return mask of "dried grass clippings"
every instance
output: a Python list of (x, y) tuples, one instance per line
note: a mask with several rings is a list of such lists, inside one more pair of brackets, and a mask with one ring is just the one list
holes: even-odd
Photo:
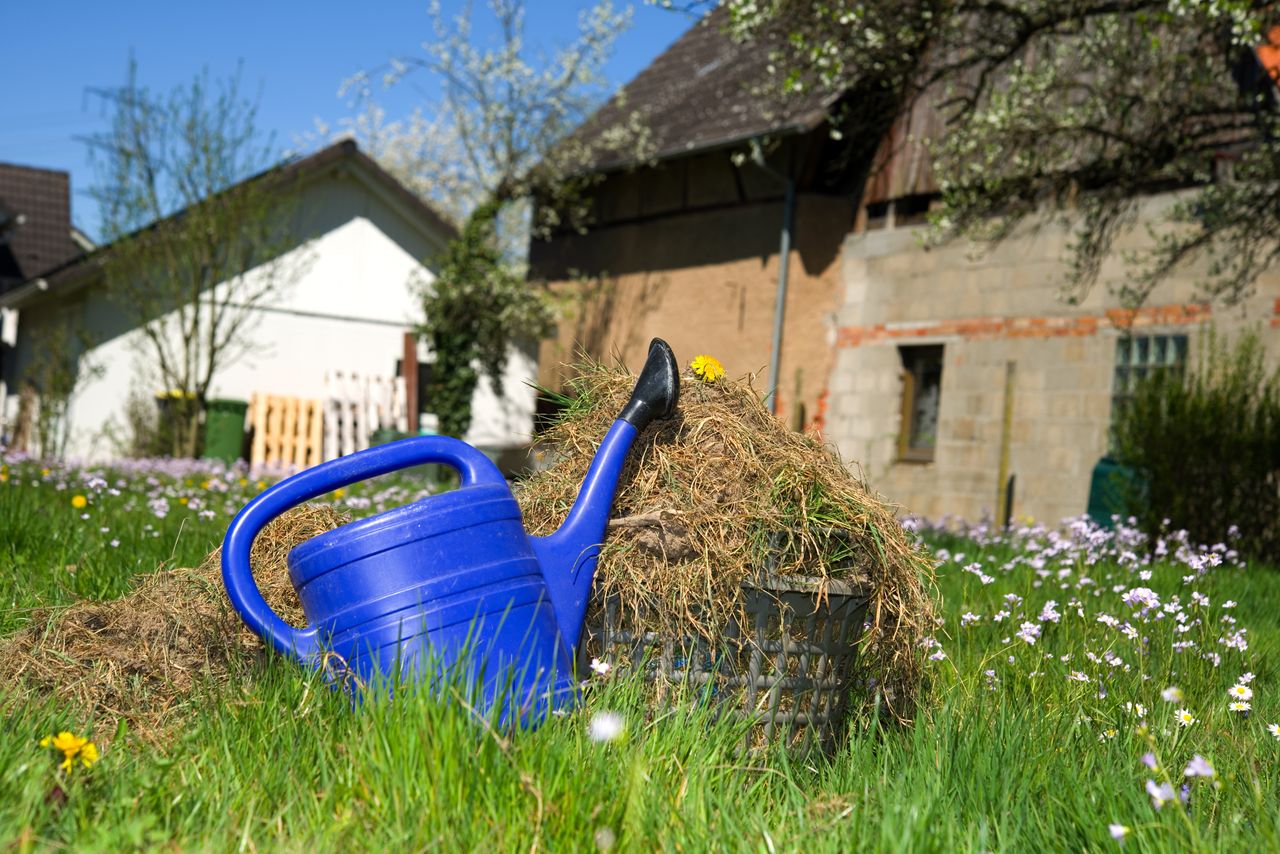
[[(694, 382), (692, 375), (682, 378), (681, 399), (673, 418), (652, 423), (638, 438), (625, 464), (597, 568), (592, 607), (609, 597), (653, 625), (655, 631), (677, 636), (693, 631), (712, 641), (740, 614), (742, 581), (765, 567), (775, 576), (803, 576), (849, 583), (867, 589), (869, 630), (862, 641), (862, 668), (876, 686), (888, 712), (901, 722), (913, 718), (922, 682), (921, 640), (933, 630), (932, 564), (901, 528), (891, 509), (814, 437), (792, 431), (770, 414), (747, 381)], [(588, 362), (579, 366), (571, 388), (574, 401), (541, 440), (554, 464), (524, 482), (517, 495), (530, 533), (547, 536), (560, 525), (574, 501), (599, 443), (630, 394), (635, 378), (622, 369)]]
[[(194, 688), (201, 684), (224, 685), (265, 654), (261, 640), (246, 628), (229, 603), (221, 577), (220, 549), (209, 554), (198, 568), (162, 569), (142, 579), (136, 589), (120, 599), (101, 602), (85, 602), (37, 613), (29, 626), (0, 642), (0, 680), (21, 686), (28, 692), (55, 696), (96, 717), (95, 739), (108, 740), (122, 717), (144, 739), (158, 740), (180, 721)], [(254, 541), (251, 560), (255, 579), (269, 605), (288, 622), (302, 626), (304, 619), (297, 595), (289, 580), (286, 558), (292, 547), (349, 520), (329, 506), (306, 504), (272, 521)], [(9, 695), (15, 702), (24, 692)]]

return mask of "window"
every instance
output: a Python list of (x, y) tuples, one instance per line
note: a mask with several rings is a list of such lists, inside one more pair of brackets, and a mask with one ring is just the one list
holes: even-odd
[(933, 461), (936, 444), (944, 347), (940, 345), (900, 347), (899, 352), (903, 366), (903, 387), (901, 431), (899, 437), (899, 459), (913, 461)]
[(1188, 340), (1186, 335), (1166, 335), (1136, 336), (1126, 335), (1117, 341), (1112, 397), (1112, 418), (1129, 399), (1141, 381), (1157, 372), (1170, 371), (1181, 372), (1185, 366)]
[(891, 200), (866, 203), (864, 208), (865, 216), (864, 230), (869, 231), (885, 228), (897, 228), (922, 224), (928, 222), (928, 215), (934, 204), (941, 196), (937, 193), (903, 195)]

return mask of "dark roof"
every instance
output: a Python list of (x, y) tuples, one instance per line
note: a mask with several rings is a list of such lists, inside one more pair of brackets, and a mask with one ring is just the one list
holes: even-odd
[[(281, 182), (318, 174), (328, 167), (347, 160), (363, 168), (364, 173), (385, 189), (430, 228), (439, 231), (443, 239), (450, 240), (457, 236), (457, 229), (421, 198), (410, 191), (361, 150), (354, 140), (342, 140), (310, 155), (290, 160), (247, 179), (236, 186), (258, 181)], [(46, 281), (38, 288), (29, 283), (20, 295), (15, 287), (10, 287), (12, 305), (17, 306), (36, 296), (81, 279), (102, 265), (102, 261), (114, 244), (98, 246), (94, 251), (64, 259), (62, 264), (27, 278), (28, 282), (38, 276)], [(165, 222), (183, 215), (185, 208), (160, 221)], [(160, 222), (142, 228), (136, 234), (156, 227)], [(225, 192), (235, 192), (233, 187)]]
[[(769, 47), (758, 40), (749, 44), (737, 43), (726, 33), (727, 15), (726, 7), (718, 7), (705, 16), (641, 72), (573, 134), (576, 142), (599, 145), (604, 132), (623, 123), (635, 111), (646, 125), (659, 160), (739, 142), (761, 135), (807, 131), (818, 125), (840, 93), (813, 90), (810, 94), (786, 97), (761, 94), (770, 87)], [(628, 151), (605, 151), (595, 158), (594, 169), (603, 170), (631, 165), (638, 159)]]
[(80, 249), (71, 238), (69, 175), (65, 172), (0, 163), (0, 292), (54, 268), (80, 254)]

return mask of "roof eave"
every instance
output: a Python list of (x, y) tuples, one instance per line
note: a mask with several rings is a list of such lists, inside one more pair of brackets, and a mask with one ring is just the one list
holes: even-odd
[(659, 152), (647, 160), (627, 159), (599, 162), (588, 167), (582, 174), (600, 174), (619, 171), (648, 163), (657, 163), (689, 156), (734, 148), (752, 140), (768, 136), (790, 136), (811, 132), (827, 119), (831, 107), (842, 95), (834, 94), (830, 99), (823, 102), (823, 107), (798, 117), (791, 122), (691, 146), (670, 148)]
[(17, 310), (27, 306), (37, 297), (48, 290), (49, 286), (48, 281), (43, 278), (36, 278), (0, 295), (0, 308)]

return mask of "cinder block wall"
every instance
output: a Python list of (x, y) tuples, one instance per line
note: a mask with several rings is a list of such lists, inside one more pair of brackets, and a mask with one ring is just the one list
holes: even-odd
[[(1135, 334), (1187, 334), (1190, 360), (1194, 360), (1200, 331), (1208, 323), (1227, 333), (1252, 325), (1263, 330), (1273, 361), (1280, 360), (1280, 272), (1264, 276), (1252, 297), (1235, 307), (1200, 303), (1196, 287), (1203, 270), (1188, 270), (1162, 284), (1137, 314), (1124, 313), (1107, 285), (1124, 275), (1118, 259), (1105, 265), (1102, 279), (1080, 305), (1072, 306), (1057, 298), (1066, 273), (1067, 228), (1054, 225), (1019, 234), (985, 254), (958, 243), (925, 251), (918, 228), (872, 231), (848, 236), (841, 252), (844, 285), (824, 433), (848, 462), (860, 464), (871, 486), (909, 512), (935, 518), (951, 513), (973, 521), (996, 511), (1006, 365), (1014, 362), (1013, 404), (1009, 438), (1009, 472), (1017, 476), (1013, 515), (1051, 522), (1085, 512), (1092, 468), (1106, 449), (1117, 341), (1129, 321)], [(898, 460), (903, 388), (901, 345), (942, 344), (944, 353), (936, 448), (931, 463)], [(1122, 238), (1119, 249), (1141, 248), (1147, 239), (1144, 225)], [(1144, 203), (1143, 219), (1157, 216), (1173, 199), (1165, 195)]]

